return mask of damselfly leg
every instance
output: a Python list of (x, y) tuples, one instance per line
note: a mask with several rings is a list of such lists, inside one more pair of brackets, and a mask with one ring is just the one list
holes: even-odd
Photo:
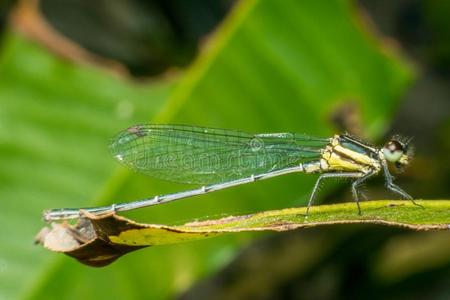
[[(313, 203), (317, 193), (320, 187), (321, 182), (325, 179), (330, 178), (359, 178), (363, 176), (364, 176), (364, 174), (359, 172), (342, 172), (338, 173), (325, 173), (320, 175), (315, 184), (311, 193), (306, 212), (307, 217), (309, 214), (309, 210)], [(359, 212), (360, 210), (359, 208), (358, 197), (354, 195), (354, 199), (356, 202), (358, 206)]]
[(359, 202), (358, 187), (365, 181), (376, 174), (373, 170), (372, 172), (365, 174), (361, 177), (355, 180), (352, 184), (352, 194), (355, 202), (356, 202), (358, 209), (358, 214), (361, 215), (361, 210)]
[(415, 205), (424, 208), (423, 206), (414, 201), (413, 197), (411, 196), (401, 188), (397, 185), (392, 182), (394, 178), (390, 173), (387, 163), (385, 160), (381, 160), (381, 162), (383, 169), (385, 177), (386, 183), (386, 187), (390, 190), (397, 194), (401, 195), (404, 199), (408, 199), (409, 200)]

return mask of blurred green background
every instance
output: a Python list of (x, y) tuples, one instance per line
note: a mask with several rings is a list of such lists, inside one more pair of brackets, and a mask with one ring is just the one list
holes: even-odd
[[(334, 226), (284, 233), (238, 234), (190, 243), (149, 248), (127, 255), (108, 267), (96, 269), (85, 266), (68, 257), (50, 252), (33, 244), (34, 236), (42, 226), (41, 211), (46, 208), (88, 206), (131, 200), (184, 189), (188, 186), (164, 182), (130, 172), (118, 166), (108, 154), (108, 141), (117, 132), (136, 123), (177, 123), (236, 129), (252, 132), (294, 132), (326, 136), (345, 129), (353, 131), (375, 143), (381, 143), (393, 133), (414, 137), (416, 153), (412, 166), (398, 177), (398, 183), (418, 199), (447, 199), (450, 191), (449, 133), (450, 2), (445, 0), (424, 1), (328, 0), (195, 1), (84, 0), (3, 1), (1, 5), (0, 88), (0, 299), (350, 299), (450, 299), (450, 235), (444, 231), (419, 233), (378, 226)], [(177, 224), (190, 220), (305, 205), (316, 177), (296, 174), (125, 214), (142, 222)], [(319, 202), (349, 201), (348, 184), (337, 183), (321, 191)], [(388, 199), (392, 196), (383, 187), (383, 179), (375, 179), (367, 187), (369, 198)]]

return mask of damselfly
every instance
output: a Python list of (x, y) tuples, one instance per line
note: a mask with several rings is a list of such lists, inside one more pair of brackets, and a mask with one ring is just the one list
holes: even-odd
[(113, 204), (109, 206), (86, 208), (72, 208), (54, 209), (44, 212), (44, 219), (49, 220), (79, 218), (81, 209), (96, 214), (130, 210), (168, 202), (211, 192), (280, 175), (299, 172), (320, 174), (314, 186), (308, 203), (307, 214), (314, 200), (320, 184), (325, 178), (353, 178), (351, 189), (360, 214), (359, 200), (360, 198), (359, 185), (371, 177), (383, 171), (387, 188), (416, 204), (410, 195), (393, 183), (393, 177), (390, 173), (388, 163), (392, 163), (398, 168), (402, 168), (409, 163), (411, 156), (411, 148), (408, 140), (395, 136), (380, 149), (349, 135), (335, 135), (330, 138), (319, 138), (301, 134), (287, 133), (250, 134), (238, 131), (178, 125), (137, 125), (129, 128), (116, 136), (110, 146), (111, 153), (117, 160), (131, 169), (159, 178), (182, 183), (201, 184), (200, 188), (176, 193), (157, 196), (132, 202)]

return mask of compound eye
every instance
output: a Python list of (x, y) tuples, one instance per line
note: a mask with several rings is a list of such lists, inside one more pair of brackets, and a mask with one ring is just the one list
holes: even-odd
[(394, 163), (399, 161), (404, 154), (405, 153), (402, 145), (397, 141), (389, 141), (383, 148), (382, 150), (385, 157), (389, 162), (393, 162)]

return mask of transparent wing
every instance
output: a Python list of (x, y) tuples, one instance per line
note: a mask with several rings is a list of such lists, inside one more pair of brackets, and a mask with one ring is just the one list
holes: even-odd
[(110, 146), (111, 152), (115, 158), (125, 165), (134, 170), (157, 178), (184, 183), (206, 184), (223, 182), (295, 166), (302, 162), (317, 159), (320, 155), (320, 151), (330, 140), (289, 133), (265, 134), (250, 134), (233, 130), (217, 129), (178, 125), (139, 125), (130, 128), (118, 134), (113, 140)]

